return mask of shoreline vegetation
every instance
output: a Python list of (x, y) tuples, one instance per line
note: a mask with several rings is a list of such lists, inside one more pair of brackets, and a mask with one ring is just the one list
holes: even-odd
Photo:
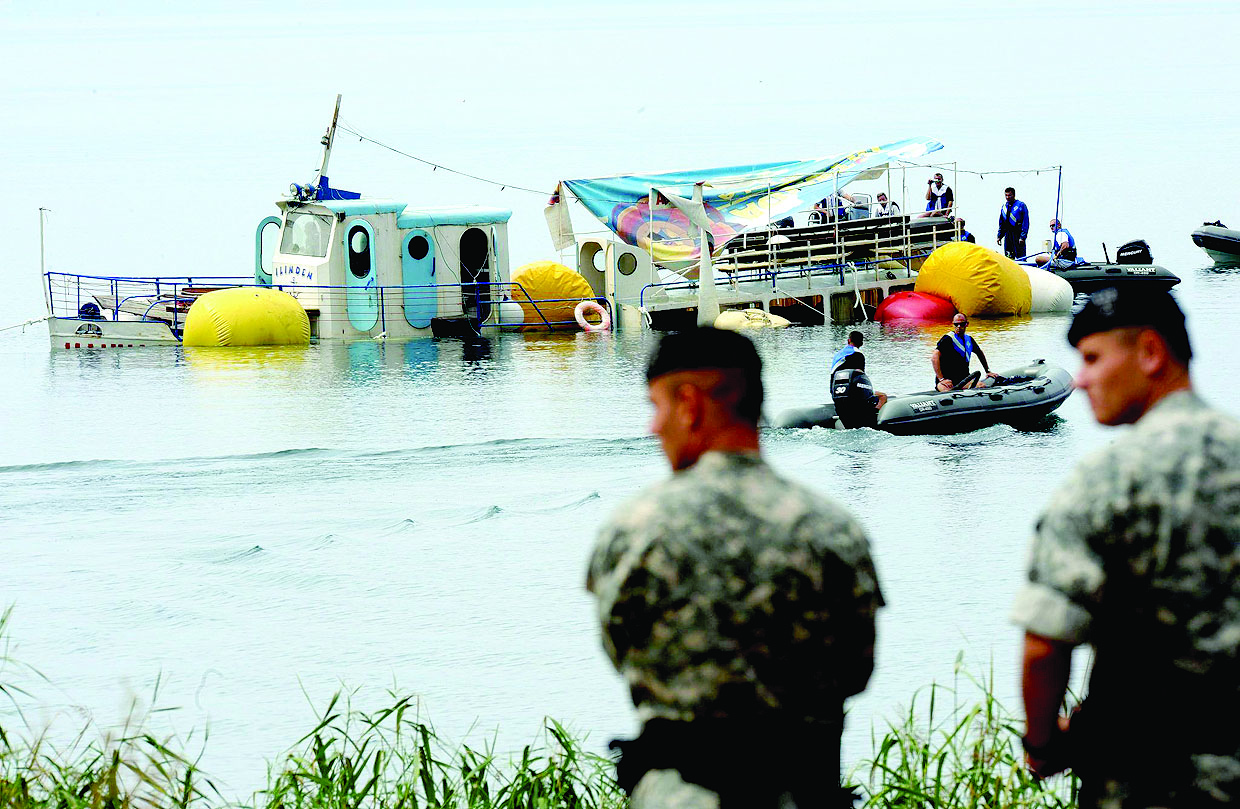
[[(17, 809), (170, 809), (174, 807), (288, 809), (624, 809), (628, 800), (615, 784), (611, 759), (587, 751), (582, 740), (551, 719), (540, 737), (518, 753), (501, 755), (490, 749), (447, 745), (420, 716), (416, 698), (390, 693), (392, 704), (370, 714), (353, 706), (350, 692), (336, 692), (321, 710), (316, 725), (290, 748), (268, 764), (267, 785), (246, 800), (224, 797), (198, 763), (171, 738), (158, 738), (144, 729), (141, 715), (110, 734), (86, 724), (69, 744), (55, 745), (27, 722), (21, 707), (32, 695), (11, 680), (22, 673), (40, 680), (38, 672), (8, 656), (7, 611), (0, 615), (0, 698), (18, 723), (0, 721), (0, 807)], [(984, 681), (965, 676), (970, 701), (963, 701), (960, 686), (931, 685), (914, 695), (902, 720), (872, 734), (872, 755), (846, 774), (865, 807), (1043, 807), (1050, 809), (1075, 805), (1075, 778), (1037, 782), (1024, 770), (1019, 721), (993, 697), (993, 673)], [(957, 657), (957, 681), (963, 670)]]

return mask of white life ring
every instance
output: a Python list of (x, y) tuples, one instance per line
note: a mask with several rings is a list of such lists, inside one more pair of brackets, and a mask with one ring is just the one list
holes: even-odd
[[(574, 318), (576, 322), (584, 331), (591, 332), (609, 331), (611, 324), (611, 319), (607, 310), (595, 301), (587, 299), (579, 302), (574, 309)], [(601, 318), (600, 323), (593, 324), (586, 320), (585, 312), (594, 312)]]

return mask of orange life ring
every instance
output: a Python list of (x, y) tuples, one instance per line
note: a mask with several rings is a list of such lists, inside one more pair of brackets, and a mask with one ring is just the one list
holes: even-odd
[[(586, 299), (579, 302), (574, 309), (574, 318), (576, 322), (584, 331), (591, 332), (608, 331), (611, 325), (611, 319), (608, 310), (593, 300)], [(600, 323), (594, 324), (586, 321), (585, 312), (595, 312), (600, 318)]]

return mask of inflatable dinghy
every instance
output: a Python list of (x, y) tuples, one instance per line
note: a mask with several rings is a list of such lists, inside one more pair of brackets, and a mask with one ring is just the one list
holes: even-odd
[(1070, 266), (1064, 267), (1048, 263), (1040, 267), (1068, 281), (1075, 294), (1088, 293), (1104, 288), (1122, 286), (1126, 287), (1137, 286), (1154, 290), (1168, 290), (1180, 282), (1180, 278), (1165, 268), (1154, 264), (1148, 243), (1143, 240), (1136, 240), (1120, 246), (1116, 253), (1116, 262), (1096, 263), (1078, 259)]
[(943, 392), (931, 391), (891, 396), (880, 410), (875, 411), (871, 398), (873, 391), (866, 374), (855, 369), (838, 370), (832, 380), (832, 403), (782, 412), (772, 426), (783, 428), (837, 428), (869, 427), (899, 435), (944, 434), (966, 432), (1002, 423), (1018, 427), (1033, 425), (1059, 407), (1073, 391), (1071, 375), (1064, 369), (1039, 359), (1026, 366), (1004, 372), (1000, 383), (989, 387)]
[(1220, 220), (1212, 223), (1206, 223), (1192, 232), (1191, 237), (1194, 243), (1201, 248), (1217, 263), (1229, 264), (1240, 263), (1240, 231), (1227, 228)]

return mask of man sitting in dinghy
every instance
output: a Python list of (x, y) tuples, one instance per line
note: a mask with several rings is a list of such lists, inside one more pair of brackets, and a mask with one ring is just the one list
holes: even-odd
[(1075, 266), (1077, 257), (1075, 241), (1070, 232), (1064, 227), (1058, 219), (1052, 219), (1049, 224), (1052, 234), (1049, 253), (1041, 253), (1034, 257), (1035, 263), (1040, 266), (1048, 264), (1052, 267), (1063, 269), (1070, 269)]
[(976, 354), (983, 367), (988, 379), (998, 380), (1000, 376), (989, 371), (988, 362), (979, 344), (966, 334), (968, 319), (964, 314), (958, 313), (953, 317), (952, 331), (941, 338), (931, 356), (931, 361), (935, 374), (937, 391), (977, 388), (980, 377), (980, 372), (969, 373), (970, 356)]
[[(864, 335), (860, 332), (855, 330), (849, 333), (846, 345), (833, 356), (830, 371), (830, 378), (834, 378), (835, 373), (840, 370), (855, 369), (865, 372), (865, 358), (859, 349), (863, 345)], [(876, 410), (881, 408), (889, 400), (885, 393), (875, 390), (873, 394), (873, 403)]]

